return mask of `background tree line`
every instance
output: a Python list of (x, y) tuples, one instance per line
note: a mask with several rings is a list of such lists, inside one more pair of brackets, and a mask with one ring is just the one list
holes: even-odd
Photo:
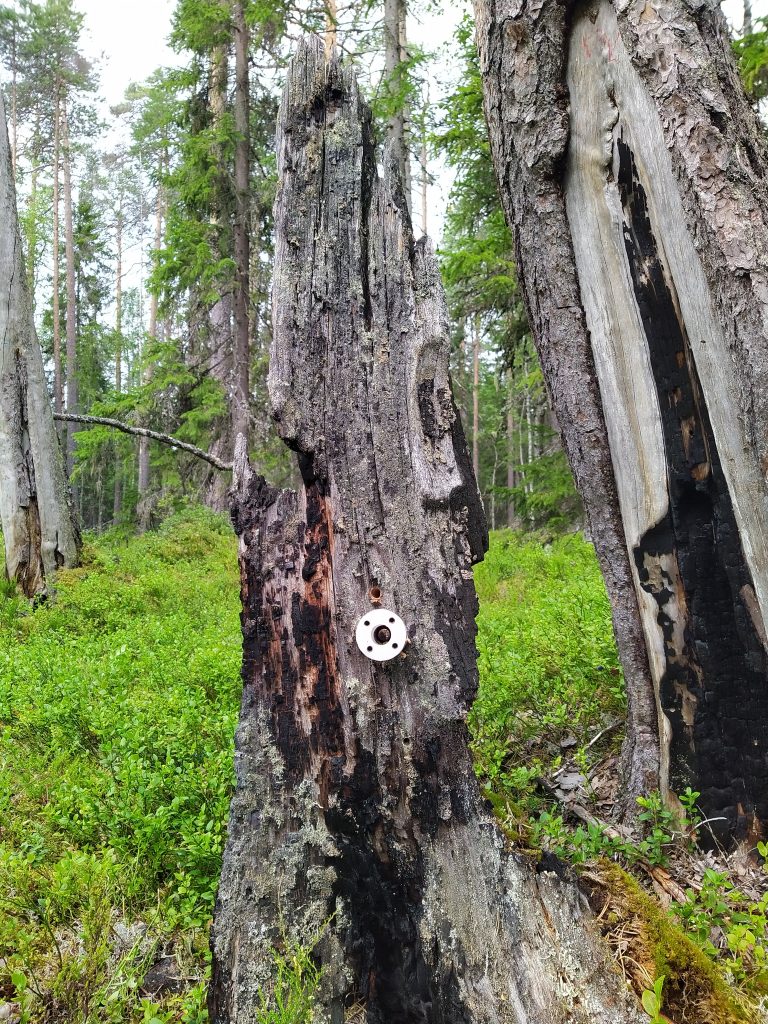
[[(482, 111), (482, 91), (470, 15), (464, 18), (448, 51), (429, 52), (409, 41), (408, 20), (437, 12), (440, 4), (363, 0), (352, 2), (178, 0), (170, 38), (180, 62), (128, 87), (123, 102), (102, 115), (97, 70), (83, 55), (84, 17), (73, 0), (20, 1), (0, 7), (0, 51), (5, 71), (10, 140), (25, 247), (26, 269), (55, 412), (106, 416), (163, 431), (230, 462), (237, 433), (245, 433), (255, 465), (278, 484), (292, 473), (268, 414), (265, 383), (271, 329), (269, 303), (273, 258), (274, 128), (285, 65), (298, 36), (315, 31), (367, 69), (363, 79), (380, 139), (390, 138), (418, 228), (435, 228), (428, 185), (438, 175), (453, 175), (440, 253), (452, 320), (454, 381), (491, 527), (570, 527), (581, 522), (581, 510), (549, 407), (517, 279), (512, 242), (499, 202)], [(109, 429), (59, 424), (77, 511), (86, 529), (145, 527), (187, 499), (223, 508), (229, 477), (187, 454)], [(746, 5), (742, 36), (735, 44), (748, 94), (758, 106), (768, 91), (768, 31)], [(434, 84), (451, 66), (453, 83), (436, 97)]]

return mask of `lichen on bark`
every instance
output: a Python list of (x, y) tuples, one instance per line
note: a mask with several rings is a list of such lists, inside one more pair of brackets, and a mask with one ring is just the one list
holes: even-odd
[[(315, 1019), (340, 1024), (351, 1005), (362, 1005), (369, 1024), (634, 1022), (639, 1018), (572, 883), (509, 853), (478, 789), (468, 748), (466, 715), (477, 688), (472, 563), (482, 556), (487, 541), (482, 510), (450, 384), (448, 322), (438, 269), (428, 241), (415, 243), (396, 173), (377, 170), (369, 116), (350, 71), (312, 39), (302, 44), (289, 70), (278, 128), (279, 187), (270, 394), (281, 435), (296, 453), (304, 484), (298, 493), (272, 490), (238, 455), (233, 516), (240, 541), (244, 650), (244, 693), (236, 756), (237, 777), (213, 932), (214, 966), (210, 1005), (213, 1022), (251, 1022), (271, 967), (270, 946), (283, 938), (304, 941), (323, 931), (315, 953), (324, 970)], [(410, 644), (402, 657), (383, 665), (368, 661), (354, 643), (356, 622), (371, 606), (371, 589), (407, 623)]]

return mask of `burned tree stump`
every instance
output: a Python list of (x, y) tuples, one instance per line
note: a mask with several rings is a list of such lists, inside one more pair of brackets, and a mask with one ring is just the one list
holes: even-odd
[[(472, 566), (487, 546), (484, 519), (448, 374), (449, 334), (437, 264), (425, 238), (415, 244), (401, 191), (390, 170), (378, 177), (369, 115), (351, 75), (314, 40), (302, 44), (289, 72), (278, 128), (280, 187), (276, 207), (277, 246), (270, 393), (282, 437), (296, 453), (304, 484), (298, 493), (270, 488), (238, 453), (233, 517), (240, 540), (244, 692), (236, 755), (237, 782), (215, 915), (210, 1010), (214, 1023), (252, 1024), (273, 969), (271, 948), (285, 941), (313, 942), (323, 973), (314, 1020), (339, 1024), (356, 1004), (371, 1024), (586, 1021), (612, 1023), (640, 1020), (572, 884), (509, 854), (477, 788), (467, 743), (466, 715), (477, 687)], [(402, 617), (410, 640), (402, 654), (382, 663), (356, 644), (356, 626), (376, 606)]]

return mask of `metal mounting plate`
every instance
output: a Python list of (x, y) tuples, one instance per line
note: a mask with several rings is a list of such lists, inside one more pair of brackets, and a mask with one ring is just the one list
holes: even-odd
[(381, 662), (394, 659), (402, 652), (407, 642), (407, 630), (404, 622), (397, 614), (387, 609), (374, 608), (363, 615), (357, 623), (355, 638), (360, 651), (371, 660)]

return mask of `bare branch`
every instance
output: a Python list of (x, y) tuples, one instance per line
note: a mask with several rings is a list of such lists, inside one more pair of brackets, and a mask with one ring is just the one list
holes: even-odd
[(232, 464), (224, 462), (217, 457), (191, 444), (169, 435), (146, 428), (128, 425), (118, 420), (98, 416), (55, 413), (53, 419), (69, 422), (73, 422), (110, 427), (128, 434), (146, 437), (189, 453), (205, 461), (220, 471), (228, 471), (232, 470)]

